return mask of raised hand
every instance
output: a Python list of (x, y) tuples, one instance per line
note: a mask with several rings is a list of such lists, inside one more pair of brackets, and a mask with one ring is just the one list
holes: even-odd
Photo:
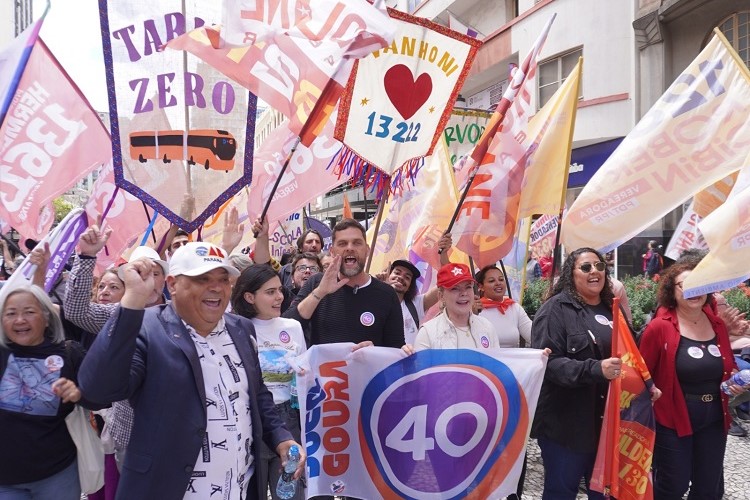
[(222, 247), (227, 253), (231, 253), (241, 241), (244, 233), (244, 224), (239, 224), (239, 217), (237, 207), (232, 207), (227, 215), (225, 215), (224, 222), (222, 240)]
[(112, 229), (108, 227), (103, 232), (98, 224), (94, 224), (86, 229), (80, 236), (78, 244), (79, 253), (88, 256), (95, 257), (98, 253), (106, 244), (113, 231)]
[(147, 258), (143, 258), (124, 264), (123, 272), (123, 279), (125, 286), (125, 293), (120, 303), (124, 307), (131, 309), (143, 309), (151, 296), (154, 288), (153, 265), (153, 261)]
[(313, 293), (321, 298), (338, 290), (349, 282), (349, 278), (344, 278), (338, 281), (338, 273), (341, 265), (342, 257), (340, 256), (335, 256), (333, 261), (323, 275), (320, 283)]

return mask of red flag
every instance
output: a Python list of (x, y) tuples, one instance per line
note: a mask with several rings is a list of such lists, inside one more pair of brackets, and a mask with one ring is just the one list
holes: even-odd
[(621, 376), (611, 381), (593, 474), (591, 480), (591, 489), (621, 500), (647, 500), (653, 498), (653, 483), (651, 467), (655, 438), (655, 421), (650, 392), (653, 382), (645, 363), (638, 350), (627, 323), (619, 308), (619, 299), (614, 299), (613, 311), (612, 356), (622, 358)]
[(387, 14), (382, 0), (373, 5), (363, 0), (343, 0), (291, 1), (280, 7), (278, 2), (263, 0), (254, 3), (231, 0), (224, 3), (224, 28), (202, 27), (174, 39), (166, 45), (171, 48), (185, 50), (197, 56), (274, 107), (289, 119), (291, 130), (300, 136), (303, 144), (309, 146), (317, 133), (321, 131), (340, 96), (350, 72), (352, 59), (363, 57), (391, 42), (395, 28)]

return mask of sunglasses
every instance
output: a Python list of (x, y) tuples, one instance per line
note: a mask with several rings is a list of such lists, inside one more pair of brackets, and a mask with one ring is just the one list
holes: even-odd
[(599, 261), (593, 264), (588, 262), (581, 265), (579, 267), (580, 270), (585, 273), (590, 273), (594, 267), (597, 271), (601, 272), (605, 271), (606, 267), (606, 262)]

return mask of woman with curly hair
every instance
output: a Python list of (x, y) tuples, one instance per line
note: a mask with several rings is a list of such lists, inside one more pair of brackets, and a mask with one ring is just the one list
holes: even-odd
[[(573, 251), (564, 262), (559, 279), (555, 285), (551, 297), (544, 303), (535, 316), (532, 328), (531, 339), (533, 348), (549, 348), (551, 351), (532, 428), (532, 436), (538, 439), (545, 470), (543, 498), (558, 500), (575, 499), (581, 477), (588, 485), (593, 469), (610, 380), (620, 376), (621, 359), (611, 356), (612, 313), (613, 295), (603, 256), (594, 249), (584, 247)], [(588, 499), (604, 498), (602, 494), (589, 490)]]
[[(711, 293), (688, 298), (683, 295), (683, 283), (698, 263), (694, 258), (675, 262), (662, 276), (657, 294), (658, 308), (655, 317), (648, 325), (641, 339), (640, 350), (654, 381), (664, 392), (664, 397), (654, 405), (656, 421), (656, 439), (653, 458), (654, 478), (654, 498), (658, 500), (681, 499), (690, 487), (689, 499), (722, 497), (722, 474), (727, 432), (731, 422), (728, 406), (728, 396), (720, 391), (720, 384), (729, 378), (736, 368), (725, 323), (716, 314)], [(734, 395), (744, 392), (743, 388), (733, 385), (729, 388)]]

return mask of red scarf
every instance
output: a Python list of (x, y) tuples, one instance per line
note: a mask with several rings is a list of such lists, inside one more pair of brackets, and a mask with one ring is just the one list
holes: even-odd
[(505, 312), (515, 301), (509, 298), (505, 298), (501, 301), (496, 301), (485, 297), (481, 297), (480, 301), (484, 309), (491, 308), (497, 308), (501, 314), (504, 314)]

